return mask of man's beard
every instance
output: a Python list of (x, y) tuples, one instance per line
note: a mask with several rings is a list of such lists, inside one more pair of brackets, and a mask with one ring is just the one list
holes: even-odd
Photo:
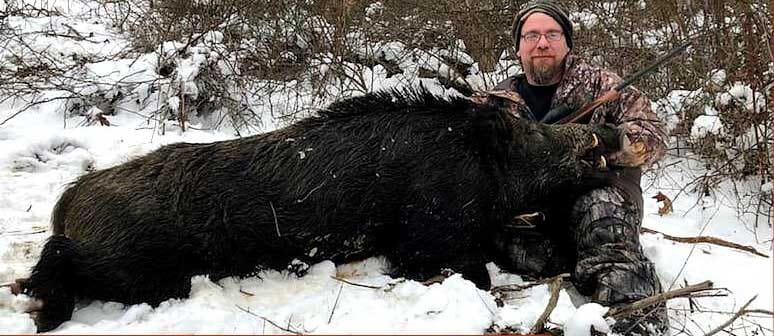
[(534, 62), (530, 62), (530, 66), (525, 69), (530, 78), (531, 78), (536, 86), (546, 86), (556, 84), (560, 78), (560, 75), (562, 71), (562, 64), (551, 63), (547, 63), (535, 64)]

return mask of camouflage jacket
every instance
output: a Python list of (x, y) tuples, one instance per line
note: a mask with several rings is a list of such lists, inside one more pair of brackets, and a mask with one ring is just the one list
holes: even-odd
[[(651, 101), (640, 91), (630, 86), (622, 91), (619, 99), (602, 105), (593, 112), (589, 123), (610, 123), (622, 128), (627, 136), (626, 149), (609, 157), (608, 162), (615, 166), (647, 168), (665, 154), (667, 135), (663, 123), (651, 109)], [(564, 74), (550, 105), (552, 109), (565, 103), (573, 111), (577, 110), (586, 102), (600, 96), (622, 82), (621, 78), (614, 73), (591, 65), (583, 59), (569, 54), (566, 59)], [(511, 111), (523, 117), (530, 117), (532, 113), (523, 113), (530, 109), (516, 91), (518, 81), (526, 80), (524, 73), (508, 78), (496, 86), (495, 90), (484, 94), (506, 98)]]

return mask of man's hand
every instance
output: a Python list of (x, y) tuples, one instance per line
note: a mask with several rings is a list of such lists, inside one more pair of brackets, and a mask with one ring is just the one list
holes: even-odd
[(614, 165), (628, 167), (637, 167), (643, 165), (647, 160), (647, 153), (645, 144), (639, 141), (633, 143), (629, 140), (628, 136), (624, 136), (622, 147), (620, 151), (613, 153), (608, 157), (608, 161), (612, 162)]
[(501, 90), (493, 90), (495, 91), (475, 92), (470, 98), (470, 100), (478, 104), (492, 104), (503, 107), (509, 111), (513, 116), (521, 117), (521, 112), (518, 110), (527, 104), (523, 100), (515, 91)]

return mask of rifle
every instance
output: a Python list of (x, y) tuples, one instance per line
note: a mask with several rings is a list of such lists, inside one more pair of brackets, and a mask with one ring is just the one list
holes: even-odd
[[(569, 106), (563, 104), (549, 111), (540, 121), (544, 123), (554, 123), (561, 124), (579, 122), (584, 118), (589, 117), (596, 108), (605, 103), (613, 101), (619, 98), (621, 91), (645, 75), (653, 71), (661, 65), (686, 49), (693, 42), (689, 41), (674, 48), (666, 54), (663, 55), (646, 67), (633, 75), (627, 78), (622, 82), (593, 101), (587, 102), (576, 111), (568, 115), (571, 109)], [(557, 121), (553, 120), (563, 117)]]

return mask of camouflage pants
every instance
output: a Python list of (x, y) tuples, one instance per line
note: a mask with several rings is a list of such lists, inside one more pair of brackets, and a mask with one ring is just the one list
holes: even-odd
[(581, 293), (591, 296), (594, 301), (606, 305), (635, 301), (661, 292), (661, 288), (652, 263), (644, 256), (639, 240), (639, 233), (642, 217), (642, 201), (641, 194), (627, 200), (619, 189), (613, 186), (594, 190), (578, 199), (571, 210), (569, 218), (574, 230), (571, 230), (576, 245), (577, 261), (572, 273), (576, 286)]
[(638, 239), (642, 216), (642, 201), (641, 194), (628, 195), (616, 187), (605, 187), (593, 190), (577, 199), (570, 209), (554, 209), (546, 222), (512, 232), (496, 243), (508, 257), (507, 263), (520, 273), (536, 277), (552, 276), (564, 272), (571, 272), (574, 284), (582, 294), (590, 296), (593, 301), (609, 306), (633, 301), (659, 293), (661, 289), (653, 264), (644, 255)]

